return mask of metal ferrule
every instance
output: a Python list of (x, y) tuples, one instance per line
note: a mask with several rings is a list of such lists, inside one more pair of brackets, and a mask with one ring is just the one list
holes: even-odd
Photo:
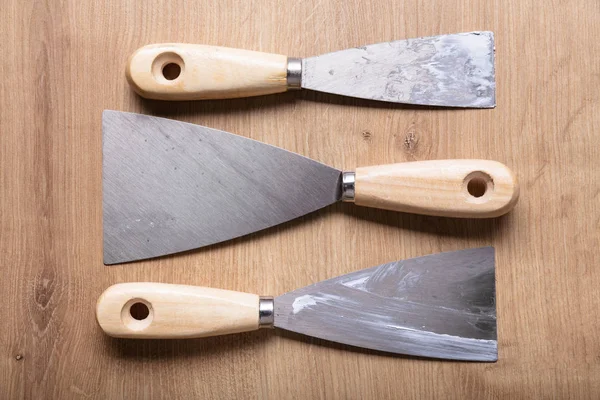
[(355, 172), (343, 172), (342, 177), (342, 201), (347, 202), (354, 202), (355, 198)]
[(274, 328), (274, 297), (265, 297), (261, 296), (259, 299), (259, 328)]
[(287, 64), (287, 86), (288, 90), (291, 89), (301, 89), (302, 71), (302, 60), (299, 58), (294, 58), (288, 57)]

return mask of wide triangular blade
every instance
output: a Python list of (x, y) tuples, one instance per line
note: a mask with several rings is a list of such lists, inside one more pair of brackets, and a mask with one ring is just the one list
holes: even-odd
[(261, 230), (298, 217), (333, 203), (340, 198), (340, 171), (289, 151), (225, 132), (196, 125), (167, 119), (106, 110), (103, 114), (103, 191), (104, 263), (110, 264), (154, 257), (192, 249), (220, 242)]
[(302, 87), (323, 92), (374, 100), (421, 105), (457, 107), (490, 108), (495, 106), (494, 38), (492, 32), (469, 32), (387, 42), (339, 51), (305, 59), (302, 64)]
[(365, 348), (417, 356), (447, 359), (479, 361), (497, 361), (497, 347), (495, 295), (495, 273), (494, 250), (492, 246), (437, 254), (381, 265), (317, 283), (285, 294), (275, 299), (275, 326), (281, 328), (319, 338)]

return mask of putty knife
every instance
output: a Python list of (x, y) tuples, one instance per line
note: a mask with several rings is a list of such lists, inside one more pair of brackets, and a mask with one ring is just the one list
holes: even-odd
[(97, 319), (103, 330), (110, 336), (129, 338), (187, 338), (212, 336), (275, 327), (327, 340), (380, 351), (435, 358), (478, 361), (497, 361), (494, 248), (486, 247), (438, 254), (385, 264), (324, 281), (287, 293), (275, 298), (212, 288), (156, 283), (124, 283), (111, 286), (100, 297), (97, 304)]
[(212, 46), (174, 43), (149, 45), (138, 49), (130, 58), (127, 70), (128, 81), (141, 96), (154, 99), (172, 100), (221, 99), (262, 95), (303, 88), (340, 95), (398, 103), (435, 106), (486, 108), (495, 107), (494, 37), (492, 32), (469, 32), (387, 42), (343, 50), (305, 59), (289, 58), (283, 55)]
[(103, 191), (104, 263), (110, 264), (154, 257), (202, 247), (252, 233), (296, 218), (341, 200), (354, 202), (358, 205), (423, 214), (458, 217), (494, 217), (508, 212), (518, 200), (518, 187), (512, 172), (500, 162), (482, 160), (447, 160), (414, 162), (357, 168), (355, 172), (344, 172), (288, 151), (237, 135), (184, 122), (130, 113), (104, 111), (103, 116)]

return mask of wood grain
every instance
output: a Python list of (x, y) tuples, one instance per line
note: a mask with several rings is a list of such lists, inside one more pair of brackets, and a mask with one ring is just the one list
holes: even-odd
[(513, 172), (501, 163), (489, 160), (437, 160), (417, 161), (356, 168), (355, 177), (355, 203), (361, 206), (374, 207), (389, 210), (437, 216), (471, 218), (487, 218), (500, 216), (512, 210), (518, 201), (519, 187)]
[[(600, 246), (600, 124), (599, 1), (473, 0), (424, 0), (353, 2), (308, 0), (303, 2), (154, 0), (143, 2), (20, 1), (3, 0), (0, 15), (0, 75), (0, 290), (6, 303), (0, 309), (0, 390), (5, 398), (232, 398), (422, 399), (431, 398), (600, 398), (600, 273), (597, 250)], [(102, 265), (101, 160), (101, 111), (107, 108), (163, 116), (214, 127), (280, 146), (342, 169), (417, 160), (460, 158), (496, 159), (513, 169), (521, 184), (521, 198), (514, 211), (496, 220), (459, 220), (411, 215), (339, 204), (265, 232), (182, 255), (112, 267)], [(382, 263), (437, 252), (489, 245), (496, 246), (499, 361), (494, 364), (438, 362), (377, 354), (269, 330), (206, 339), (133, 341), (106, 337), (94, 319), (95, 300), (111, 284), (128, 281), (153, 281), (208, 286), (261, 294), (278, 294), (324, 279)], [(496, 33), (497, 108), (492, 110), (445, 110), (380, 104), (305, 91), (245, 99), (172, 103), (142, 100), (129, 88), (124, 75), (128, 55), (144, 44), (168, 42), (203, 43), (302, 57), (387, 40), (483, 29)]]
[[(134, 90), (144, 97), (149, 99), (172, 100), (226, 99), (285, 92), (287, 88), (287, 57), (283, 55), (224, 47), (195, 44), (172, 43), (170, 44), (151, 44), (136, 50), (131, 56), (127, 64), (126, 75)], [(164, 68), (176, 66), (176, 72), (170, 73)]]
[(127, 282), (113, 285), (104, 291), (98, 300), (96, 310), (96, 317), (100, 326), (109, 336), (125, 338), (170, 339), (204, 337), (251, 331), (259, 329), (259, 295), (206, 287), (148, 282)]

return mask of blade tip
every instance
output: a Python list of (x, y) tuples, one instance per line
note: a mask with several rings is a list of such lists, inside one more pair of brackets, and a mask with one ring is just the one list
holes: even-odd
[(485, 358), (486, 359), (481, 361), (484, 361), (494, 363), (498, 361), (498, 352), (497, 341), (495, 341), (495, 346), (494, 351), (487, 355), (489, 356)]
[(468, 35), (475, 36), (479, 36), (483, 38), (488, 40), (493, 43), (494, 41), (494, 35), (493, 31), (473, 31), (469, 32), (466, 32), (461, 35), (463, 35), (467, 36)]
[(134, 261), (134, 259), (127, 259), (119, 256), (109, 249), (105, 248), (103, 252), (103, 264), (108, 266), (109, 265), (113, 265), (127, 262), (132, 261)]
[(480, 251), (485, 253), (493, 257), (495, 256), (495, 247), (493, 246), (486, 246), (479, 248)]
[(469, 358), (462, 361), (465, 361), (483, 362), (490, 363), (495, 363), (499, 360), (497, 354), (493, 354), (495, 355), (488, 355), (480, 357), (477, 357)]
[(114, 110), (106, 109), (102, 111), (102, 120), (118, 115), (121, 112)]
[(108, 254), (104, 253), (103, 258), (103, 264), (108, 266), (111, 265), (118, 264), (119, 262), (118, 260), (111, 258), (112, 257)]
[(486, 97), (482, 97), (478, 98), (473, 101), (473, 104), (464, 106), (466, 108), (490, 109), (492, 109), (496, 108), (497, 103), (496, 102), (495, 94), (490, 95), (492, 96)]

